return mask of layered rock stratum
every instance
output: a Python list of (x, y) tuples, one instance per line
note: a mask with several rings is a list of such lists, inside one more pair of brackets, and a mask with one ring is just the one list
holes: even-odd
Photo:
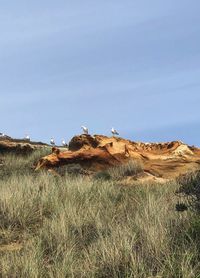
[(57, 148), (53, 148), (52, 154), (41, 158), (37, 165), (36, 170), (41, 169), (55, 169), (61, 166), (69, 164), (80, 164), (85, 169), (96, 172), (102, 170), (125, 163), (132, 159), (133, 160), (141, 162), (143, 165), (145, 175), (153, 177), (157, 179), (173, 179), (188, 172), (200, 170), (200, 149), (193, 146), (189, 146), (180, 141), (176, 141), (163, 143), (149, 143), (135, 142), (117, 137), (108, 137), (101, 135), (96, 135), (92, 136), (88, 135), (82, 135), (73, 137), (69, 144), (69, 149), (66, 151), (62, 151)]
[(14, 139), (10, 137), (6, 136), (7, 137), (0, 137), (0, 154), (4, 153), (8, 153), (25, 154), (29, 154), (38, 149), (40, 149), (46, 146), (48, 146), (47, 144), (40, 142), (32, 142), (27, 140), (19, 139)]

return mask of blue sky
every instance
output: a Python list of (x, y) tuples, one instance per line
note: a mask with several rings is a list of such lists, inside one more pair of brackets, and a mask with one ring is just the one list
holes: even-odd
[(91, 133), (109, 135), (111, 126), (118, 129), (121, 136), (137, 141), (164, 141), (180, 139), (190, 144), (200, 145), (200, 19), (199, 14), (200, 2), (196, 0), (190, 1), (131, 0), (71, 1), (63, 0), (53, 1), (49, 0), (37, 1), (0, 1), (0, 107), (1, 131), (15, 137), (23, 137), (27, 132), (35, 140), (49, 141), (50, 137), (54, 137), (58, 144), (63, 139), (69, 140), (73, 135), (81, 133), (80, 126), (84, 125), (88, 126)]

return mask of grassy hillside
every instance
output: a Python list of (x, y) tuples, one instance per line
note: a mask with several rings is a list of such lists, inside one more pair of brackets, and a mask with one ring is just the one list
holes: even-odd
[[(24, 157), (9, 155), (2, 157), (4, 164), (0, 168), (0, 269), (1, 277), (129, 277), (143, 278), (150, 277), (183, 277), (187, 278), (194, 277), (200, 277), (200, 222), (196, 206), (189, 206), (181, 212), (182, 203), (193, 203), (193, 199), (188, 193), (187, 197), (176, 193), (180, 186), (176, 183), (170, 183), (161, 185), (155, 184), (150, 184), (125, 187), (116, 182), (116, 169), (111, 177), (103, 174), (92, 178), (68, 174), (62, 177), (56, 177), (47, 172), (34, 172), (32, 166), (41, 153), (35, 153), (28, 157)], [(120, 169), (119, 174), (125, 172)]]

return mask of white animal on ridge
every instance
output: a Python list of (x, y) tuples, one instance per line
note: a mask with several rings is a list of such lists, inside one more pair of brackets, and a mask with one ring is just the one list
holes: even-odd
[(3, 137), (6, 135), (4, 133), (0, 133), (0, 136)]
[(88, 134), (88, 128), (84, 126), (81, 126), (82, 129), (84, 134)]
[(30, 137), (31, 136), (27, 135), (25, 136), (25, 140), (30, 141)]
[(55, 142), (53, 138), (51, 138), (50, 143), (51, 145), (55, 146)]
[(114, 137), (114, 135), (119, 135), (119, 133), (113, 128), (112, 127), (111, 131)]
[(67, 145), (65, 141), (66, 140), (62, 140), (62, 145), (65, 146)]

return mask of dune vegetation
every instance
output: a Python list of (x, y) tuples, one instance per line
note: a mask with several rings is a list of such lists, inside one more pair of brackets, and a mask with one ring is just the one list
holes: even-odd
[[(148, 277), (181, 278), (200, 277), (200, 223), (197, 194), (199, 186), (198, 182), (200, 178), (196, 175), (193, 180), (189, 179), (181, 186), (177, 181), (164, 184), (146, 184), (125, 186), (117, 180), (117, 175), (134, 174), (141, 170), (141, 166), (134, 164), (111, 170), (107, 173), (101, 173), (92, 177), (82, 175), (75, 171), (67, 172), (61, 177), (53, 175), (47, 171), (34, 172), (33, 164), (45, 153), (40, 151), (24, 157), (19, 155), (5, 154), (1, 157), (2, 161), (0, 168), (0, 277), (7, 277), (103, 277), (133, 277), (144, 278)], [(184, 189), (191, 185), (190, 190), (185, 193)]]

